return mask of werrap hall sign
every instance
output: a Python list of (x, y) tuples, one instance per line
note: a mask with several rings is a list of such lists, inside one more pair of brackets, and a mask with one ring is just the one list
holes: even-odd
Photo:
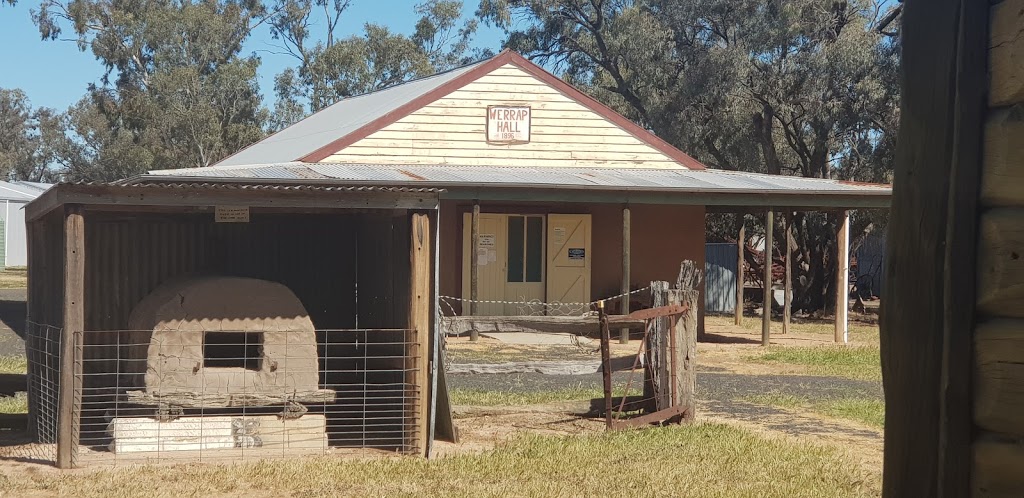
[(530, 141), (531, 108), (527, 106), (489, 106), (487, 110), (487, 141), (491, 143), (526, 143)]

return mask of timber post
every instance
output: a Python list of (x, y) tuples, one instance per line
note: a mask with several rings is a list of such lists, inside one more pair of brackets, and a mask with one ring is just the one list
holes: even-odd
[(58, 405), (57, 467), (63, 469), (73, 468), (78, 450), (81, 409), (82, 381), (82, 360), (81, 337), (84, 327), (85, 243), (84, 222), (81, 205), (70, 204), (65, 206), (64, 229), (64, 287), (63, 328), (61, 332), (60, 380)]
[[(631, 231), (631, 214), (628, 204), (623, 210), (622, 245), (622, 270), (621, 293), (623, 294), (620, 300), (621, 306), (620, 314), (627, 315), (630, 313), (630, 277)], [(629, 340), (629, 328), (622, 328), (619, 332), (619, 344), (627, 344)]]
[(429, 372), (432, 315), (430, 305), (433, 288), (431, 284), (431, 258), (432, 252), (430, 220), (426, 213), (414, 213), (411, 218), (409, 327), (410, 333), (413, 337), (414, 351), (411, 368), (406, 370), (412, 372), (413, 389), (418, 390), (417, 402), (413, 412), (416, 416), (417, 431), (414, 436), (414, 445), (423, 456), (427, 456), (428, 446), (430, 398), (427, 394), (430, 381)]
[(744, 270), (745, 242), (745, 222), (743, 213), (737, 213), (738, 236), (737, 237), (737, 255), (736, 278), (736, 301), (734, 313), (735, 317), (735, 325), (738, 326), (742, 325), (744, 300), (744, 286), (745, 274)]
[(604, 405), (606, 424), (606, 429), (611, 429), (613, 425), (612, 402), (612, 376), (610, 360), (610, 332), (607, 315), (606, 315), (603, 301), (597, 301), (599, 315), (600, 333), (601, 366), (605, 404)]
[(794, 212), (786, 212), (784, 216), (785, 238), (786, 238), (785, 247), (784, 297), (782, 334), (788, 334), (790, 329), (792, 300), (792, 257), (793, 253), (792, 242), (793, 237), (792, 228), (792, 223), (794, 216)]
[[(651, 331), (647, 338), (645, 368), (646, 378), (650, 379), (645, 385), (644, 399), (653, 399), (654, 408), (651, 412), (666, 409), (671, 406), (671, 394), (669, 390), (669, 371), (667, 367), (668, 355), (668, 342), (667, 335), (669, 331), (670, 317), (661, 317), (654, 320), (651, 326)], [(665, 281), (652, 281), (651, 286), (651, 307), (654, 308), (669, 305), (669, 284)]]
[(772, 268), (773, 234), (774, 216), (773, 211), (769, 209), (765, 215), (764, 261), (763, 292), (762, 333), (762, 346), (769, 346), (770, 342), (771, 308), (773, 299), (772, 292)]
[(836, 263), (836, 297), (835, 328), (834, 339), (836, 343), (848, 343), (849, 282), (849, 211), (838, 212)]
[(696, 289), (681, 288), (668, 291), (668, 303), (673, 304), (680, 304), (688, 309), (683, 315), (675, 318), (672, 332), (674, 339), (673, 363), (675, 377), (674, 382), (676, 390), (676, 406), (684, 408), (684, 420), (692, 420), (695, 415), (695, 407), (697, 351), (698, 316), (700, 291)]
[[(480, 207), (479, 202), (474, 202), (471, 219), (471, 235), (470, 290), (470, 298), (469, 307), (471, 316), (476, 316), (479, 311), (478, 301), (479, 297), (479, 254), (480, 244), (479, 227)], [(476, 342), (479, 338), (479, 332), (475, 327), (470, 330), (470, 342)]]

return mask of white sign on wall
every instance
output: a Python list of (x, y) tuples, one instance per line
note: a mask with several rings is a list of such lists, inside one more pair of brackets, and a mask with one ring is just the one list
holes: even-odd
[(488, 106), (487, 111), (487, 142), (492, 143), (506, 144), (515, 143), (528, 143), (530, 139), (531, 111), (530, 106)]

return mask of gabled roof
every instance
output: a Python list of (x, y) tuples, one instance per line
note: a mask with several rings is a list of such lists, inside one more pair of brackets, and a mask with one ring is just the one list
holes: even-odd
[(697, 170), (705, 169), (704, 165), (601, 103), (583, 93), (515, 52), (506, 50), (493, 58), (421, 79), (415, 80), (379, 91), (342, 100), (260, 141), (217, 163), (215, 167), (264, 163), (317, 162), (419, 109), (443, 97), (506, 64), (512, 64), (546, 83), (568, 97), (607, 119), (640, 140), (670, 157), (684, 167)]
[(36, 198), (52, 186), (51, 184), (22, 181), (11, 181), (13, 182), (0, 181), (0, 200), (4, 200), (22, 202), (27, 202)]

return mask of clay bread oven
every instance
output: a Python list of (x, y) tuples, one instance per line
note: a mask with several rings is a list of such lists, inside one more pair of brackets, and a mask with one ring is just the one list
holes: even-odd
[(127, 392), (131, 401), (186, 406), (226, 407), (293, 402), (327, 402), (335, 396), (333, 391), (319, 389), (319, 369), (316, 334), (313, 324), (299, 299), (283, 284), (251, 278), (208, 276), (175, 279), (161, 285), (141, 301), (130, 314), (129, 327), (133, 336), (128, 357), (132, 359), (123, 384), (137, 390)]

